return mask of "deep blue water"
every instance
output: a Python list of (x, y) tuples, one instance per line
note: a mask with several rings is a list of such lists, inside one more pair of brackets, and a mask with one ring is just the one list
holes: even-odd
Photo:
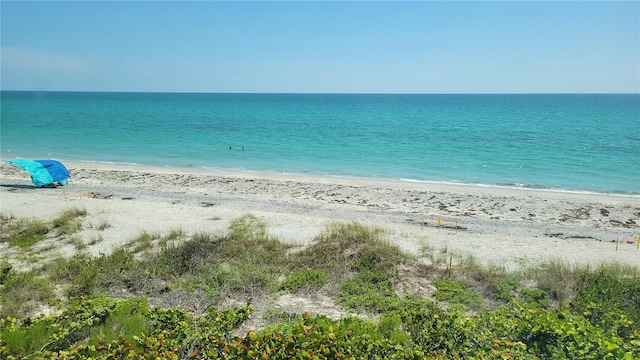
[(343, 94), (200, 94), (141, 93), (23, 92), (2, 91), (1, 96), (0, 155), (4, 158), (27, 158), (116, 162), (175, 167), (196, 167), (430, 181), (443, 181), (555, 189), (640, 194), (640, 94), (568, 95), (365, 95)]

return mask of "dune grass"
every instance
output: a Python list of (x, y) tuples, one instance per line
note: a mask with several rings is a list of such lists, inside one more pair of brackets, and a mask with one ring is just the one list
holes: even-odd
[(0, 287), (0, 318), (9, 316), (16, 317), (23, 317), (28, 315), (35, 309), (41, 306), (48, 306), (53, 304), (54, 297), (53, 292), (53, 286), (46, 278), (38, 276), (34, 271), (24, 272), (19, 272), (12, 270), (9, 266), (4, 266), (3, 271), (4, 275)]
[(161, 233), (157, 232), (150, 233), (146, 231), (142, 231), (138, 236), (130, 240), (126, 245), (130, 248), (133, 253), (139, 253), (151, 250), (153, 247), (153, 242), (161, 238)]
[(294, 270), (281, 282), (275, 287), (275, 291), (286, 291), (291, 293), (295, 293), (305, 286), (314, 289), (320, 288), (328, 279), (328, 275), (326, 271), (319, 269), (308, 269), (306, 270)]
[(87, 215), (86, 209), (75, 208), (63, 211), (60, 215), (51, 221), (47, 222), (33, 218), (21, 218), (19, 219), (12, 215), (0, 214), (0, 226), (2, 229), (2, 234), (0, 241), (8, 243), (10, 247), (17, 248), (24, 251), (29, 249), (38, 243), (53, 236), (61, 236), (63, 237), (73, 235), (82, 229), (82, 218)]
[(9, 246), (23, 250), (29, 249), (30, 248), (37, 243), (47, 238), (50, 228), (46, 223), (38, 219), (19, 219), (12, 217), (2, 217), (2, 232), (1, 241), (8, 243)]
[[(154, 296), (161, 292), (184, 291), (201, 293), (204, 307), (217, 303), (223, 296), (239, 298), (264, 295), (275, 292), (323, 291), (348, 310), (378, 313), (386, 311), (403, 293), (407, 279), (403, 279), (398, 269), (404, 266), (414, 267), (435, 286), (435, 299), (477, 310), (505, 303), (514, 298), (549, 306), (553, 303), (572, 299), (580, 282), (592, 269), (567, 265), (559, 261), (552, 261), (539, 267), (508, 271), (502, 266), (493, 264), (483, 265), (471, 257), (450, 253), (445, 249), (436, 249), (425, 245), (419, 258), (408, 256), (386, 241), (384, 230), (352, 222), (328, 224), (325, 230), (308, 246), (292, 251), (293, 245), (284, 244), (268, 233), (266, 224), (251, 214), (232, 221), (226, 234), (195, 233), (189, 236), (179, 227), (165, 234), (144, 231), (121, 248), (96, 257), (80, 253), (70, 258), (58, 260), (46, 267), (49, 278), (64, 289), (67, 296), (90, 295), (103, 292), (114, 293), (124, 291)], [(72, 209), (64, 212), (50, 224), (34, 219), (25, 220), (3, 215), (3, 225), (10, 230), (3, 240), (25, 245), (25, 234), (39, 234), (34, 229), (78, 228), (69, 224), (86, 215), (86, 209)], [(629, 273), (631, 268), (611, 265), (601, 270), (614, 277), (620, 277)], [(69, 237), (79, 251), (104, 239), (97, 237), (86, 243), (72, 233)], [(453, 268), (448, 263), (455, 257)], [(420, 258), (427, 259), (425, 267)]]
[(51, 222), (53, 229), (58, 236), (65, 235), (71, 235), (76, 233), (82, 229), (82, 220), (87, 214), (87, 210), (84, 208), (74, 208), (72, 209), (64, 210), (60, 215)]
[[(352, 222), (332, 222), (311, 244), (301, 247), (285, 244), (269, 234), (266, 223), (251, 214), (232, 221), (227, 231), (221, 234), (199, 233), (188, 235), (181, 229), (173, 229), (166, 233), (143, 232), (122, 247), (96, 257), (81, 253), (69, 258), (61, 258), (30, 271), (15, 271), (8, 262), (3, 263), (0, 279), (0, 319), (8, 317), (24, 318), (42, 304), (67, 309), (76, 301), (93, 301), (90, 307), (100, 321), (78, 329), (69, 343), (55, 345), (61, 348), (80, 342), (94, 347), (153, 331), (153, 324), (186, 329), (188, 316), (177, 308), (199, 313), (207, 312), (218, 328), (233, 329), (249, 317), (246, 309), (229, 310), (225, 315), (214, 309), (230, 299), (240, 302), (292, 293), (304, 296), (327, 295), (346, 310), (376, 321), (341, 319), (340, 326), (400, 350), (405, 346), (432, 354), (466, 356), (482, 349), (478, 342), (493, 338), (495, 347), (520, 354), (549, 354), (556, 350), (554, 340), (573, 355), (582, 353), (568, 347), (558, 334), (546, 333), (547, 329), (582, 329), (580, 341), (596, 344), (595, 337), (613, 334), (611, 339), (635, 339), (640, 336), (631, 324), (640, 324), (640, 272), (636, 268), (607, 263), (599, 267), (573, 266), (554, 260), (541, 266), (511, 271), (500, 265), (483, 264), (472, 258), (425, 246), (420, 256), (409, 256), (385, 239), (385, 230)], [(333, 334), (336, 324), (324, 319), (267, 308), (260, 315), (267, 327), (286, 333), (302, 332), (309, 336), (308, 322)], [(3, 241), (11, 242), (31, 225), (16, 226), (22, 221), (6, 215), (2, 227), (9, 230)], [(45, 328), (36, 326), (31, 334), (4, 331), (17, 350), (25, 337), (48, 337)], [(187, 358), (202, 344), (195, 335), (199, 327), (179, 344), (185, 347), (182, 358)], [(83, 216), (81, 211), (68, 214), (50, 229), (61, 228)], [(414, 282), (429, 282), (434, 288), (409, 292)], [(169, 310), (152, 316), (148, 302)], [(531, 330), (537, 323), (542, 332), (536, 336)], [(120, 296), (132, 299), (121, 302), (112, 299)], [(471, 333), (473, 325), (484, 330)], [(615, 340), (615, 346), (626, 349), (619, 341)], [(202, 329), (215, 325), (202, 323)], [(60, 304), (61, 295), (69, 300)], [(410, 272), (418, 278), (406, 277)], [(29, 351), (37, 353), (37, 346)]]

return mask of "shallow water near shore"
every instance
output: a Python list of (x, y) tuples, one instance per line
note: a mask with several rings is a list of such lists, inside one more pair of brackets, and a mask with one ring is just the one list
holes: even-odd
[(627, 95), (363, 95), (331, 94), (178, 94), (144, 93), (6, 92), (2, 93), (0, 154), (4, 158), (53, 158), (65, 160), (123, 163), (184, 168), (222, 169), (266, 172), (477, 184), (491, 186), (640, 195), (640, 131), (640, 98), (637, 94)]

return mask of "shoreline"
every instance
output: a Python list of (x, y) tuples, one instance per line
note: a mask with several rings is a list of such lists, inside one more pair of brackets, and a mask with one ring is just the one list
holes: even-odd
[[(52, 158), (63, 163), (68, 167), (94, 167), (99, 170), (137, 170), (149, 172), (194, 173), (198, 174), (205, 173), (229, 176), (236, 176), (240, 174), (246, 174), (259, 177), (298, 177), (302, 179), (330, 179), (352, 181), (357, 181), (388, 183), (413, 183), (427, 185), (441, 188), (445, 191), (455, 190), (457, 188), (470, 188), (464, 191), (480, 191), (485, 188), (519, 191), (526, 191), (546, 193), (579, 194), (636, 198), (640, 200), (640, 191), (627, 191), (615, 190), (605, 191), (582, 189), (558, 188), (548, 187), (531, 184), (494, 184), (438, 180), (429, 180), (397, 177), (372, 177), (353, 175), (322, 174), (312, 173), (262, 170), (222, 168), (188, 165), (183, 166), (163, 165), (151, 165), (140, 163), (92, 160), (68, 160)], [(7, 160), (14, 160), (20, 158), (6, 158), (0, 157), (0, 162)]]
[[(250, 213), (265, 221), (269, 232), (287, 242), (307, 244), (322, 232), (328, 223), (336, 221), (355, 221), (385, 229), (389, 240), (405, 251), (419, 255), (423, 246), (471, 255), (485, 263), (501, 263), (509, 267), (525, 266), (558, 259), (577, 264), (597, 264), (610, 261), (640, 267), (640, 252), (635, 245), (621, 243), (616, 251), (615, 239), (634, 239), (640, 235), (640, 202), (637, 197), (611, 194), (554, 191), (444, 183), (236, 171), (190, 168), (177, 168), (108, 163), (64, 161), (72, 176), (66, 188), (38, 189), (30, 187), (29, 175), (17, 167), (2, 164), (0, 176), (0, 211), (14, 215), (50, 219), (60, 212), (71, 207), (85, 207), (89, 213), (88, 222), (108, 221), (113, 226), (103, 231), (104, 242), (88, 247), (91, 253), (107, 252), (145, 231), (165, 232), (180, 227), (190, 234), (199, 231), (224, 232), (231, 221)], [(98, 235), (95, 229), (87, 228), (81, 235), (85, 238)], [(444, 224), (456, 224), (460, 230), (438, 225), (438, 218)], [(91, 197), (77, 195), (91, 192)]]
[[(490, 193), (494, 189), (517, 193), (522, 192), (531, 192), (538, 195), (551, 193), (584, 195), (589, 196), (605, 196), (629, 198), (637, 198), (640, 202), (640, 192), (601, 191), (589, 190), (539, 187), (532, 185), (522, 184), (522, 186), (503, 184), (472, 183), (453, 181), (425, 180), (406, 178), (367, 177), (361, 176), (340, 175), (269, 171), (244, 169), (230, 169), (200, 166), (189, 166), (151, 165), (136, 163), (84, 160), (74, 160), (70, 161), (58, 159), (52, 159), (62, 162), (68, 167), (84, 168), (93, 167), (97, 170), (107, 170), (140, 171), (162, 173), (182, 173), (205, 174), (227, 176), (252, 176), (271, 179), (286, 178), (298, 178), (304, 181), (323, 179), (330, 181), (343, 182), (369, 182), (387, 185), (395, 183), (402, 184), (416, 184), (420, 187), (429, 186), (446, 191), (453, 191), (459, 188), (468, 193), (482, 192), (485, 188)], [(10, 159), (0, 158), (1, 163)]]

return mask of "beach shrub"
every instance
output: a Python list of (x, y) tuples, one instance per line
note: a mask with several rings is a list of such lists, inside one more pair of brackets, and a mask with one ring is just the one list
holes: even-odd
[(627, 337), (631, 335), (628, 327), (619, 325), (629, 323), (640, 327), (640, 274), (637, 269), (616, 267), (611, 265), (605, 265), (594, 271), (581, 271), (578, 277), (575, 295), (570, 304), (572, 310), (583, 315), (595, 326), (607, 329), (614, 333), (621, 331), (620, 336)]
[(535, 304), (521, 304), (516, 301), (490, 312), (484, 312), (475, 318), (472, 327), (480, 329), (491, 337), (524, 344), (528, 353), (539, 358), (552, 359), (634, 359), (639, 355), (640, 345), (638, 338), (630, 337), (624, 338), (611, 333), (606, 329), (593, 326), (589, 321), (580, 314), (573, 313), (565, 305), (552, 309), (542, 309)]
[(384, 232), (381, 228), (365, 226), (356, 222), (346, 223), (335, 222), (328, 225), (323, 233), (317, 236), (312, 244), (300, 251), (292, 254), (289, 258), (290, 269), (323, 270), (336, 288), (336, 301), (349, 310), (359, 311), (380, 312), (396, 306), (398, 298), (393, 289), (401, 283), (397, 267), (407, 261), (408, 257), (400, 251), (398, 247), (390, 244), (383, 238)]
[(586, 319), (566, 308), (547, 310), (520, 304), (516, 302), (474, 315), (444, 310), (435, 303), (421, 299), (410, 299), (386, 315), (378, 322), (353, 316), (335, 320), (322, 316), (312, 316), (306, 313), (258, 331), (249, 331), (240, 336), (232, 335), (233, 331), (248, 320), (253, 311), (249, 303), (244, 306), (221, 311), (210, 307), (204, 315), (195, 315), (176, 309), (149, 308), (145, 298), (118, 300), (103, 296), (72, 298), (64, 311), (58, 314), (24, 319), (0, 318), (0, 356), (7, 358), (51, 358), (74, 359), (101, 358), (134, 358), (145, 359), (166, 358), (315, 358), (422, 359), (538, 359), (542, 358), (555, 359), (575, 358), (586, 359), (633, 359), (638, 357), (638, 339), (618, 337), (594, 326)]
[(103, 296), (95, 298), (78, 298), (70, 299), (69, 305), (61, 314), (48, 316), (40, 315), (34, 318), (26, 318), (19, 321), (14, 318), (5, 318), (0, 321), (1, 347), (1, 354), (14, 356), (18, 358), (26, 358), (31, 356), (51, 358), (53, 354), (60, 354), (70, 350), (79, 343), (85, 343), (87, 348), (95, 348), (96, 344), (104, 344), (103, 340), (119, 337), (128, 337), (145, 330), (146, 299), (135, 298), (122, 302)]
[(178, 242), (173, 241), (187, 235), (181, 229), (173, 230), (158, 240), (159, 250), (147, 253), (138, 259), (138, 275), (132, 274), (128, 275), (133, 284), (145, 280), (153, 286), (145, 287), (147, 291), (164, 291), (180, 288), (191, 292), (196, 291), (203, 291), (207, 298), (214, 301), (223, 294), (240, 297), (250, 296), (257, 292), (268, 291), (274, 287), (277, 278), (286, 271), (286, 251), (292, 246), (281, 243), (267, 233), (265, 224), (254, 216), (248, 215), (232, 221), (228, 233), (217, 235), (201, 232), (195, 233), (188, 239)]
[[(526, 276), (530, 277), (537, 283), (537, 287), (547, 292), (552, 300), (561, 301), (569, 301), (575, 292), (575, 286), (580, 269), (559, 260), (553, 260), (543, 264), (536, 268), (531, 268)], [(589, 271), (588, 267), (585, 271)]]
[(273, 324), (282, 323), (291, 323), (300, 320), (302, 314), (292, 313), (285, 311), (274, 309), (267, 309), (263, 315), (263, 319)]
[(102, 254), (97, 257), (92, 257), (87, 254), (77, 254), (70, 258), (66, 259), (60, 259), (53, 264), (48, 272), (51, 279), (66, 285), (66, 292), (68, 296), (87, 296), (104, 291), (108, 290), (112, 287), (126, 288), (131, 286), (133, 275), (140, 276), (141, 272), (137, 270), (140, 264), (134, 262), (134, 254), (126, 249), (121, 248), (114, 250), (110, 255)]
[(161, 251), (146, 258), (141, 260), (152, 273), (152, 275), (164, 279), (168, 279), (172, 277), (179, 277), (188, 274), (194, 275), (203, 272), (206, 266), (217, 250), (218, 246), (215, 239), (208, 234), (196, 233), (191, 239), (182, 243), (175, 244), (162, 247)]
[(297, 267), (320, 268), (332, 272), (342, 273), (349, 270), (353, 265), (367, 267), (362, 261), (376, 262), (381, 266), (393, 266), (402, 262), (406, 256), (402, 254), (398, 247), (391, 245), (383, 239), (384, 230), (378, 228), (365, 226), (356, 222), (348, 223), (335, 222), (328, 225), (323, 233), (319, 234), (309, 246), (294, 256), (297, 262), (293, 263)]
[(523, 302), (537, 305), (543, 308), (548, 308), (551, 306), (551, 302), (548, 296), (547, 292), (541, 289), (533, 288), (525, 288), (520, 291), (518, 298)]
[(397, 280), (385, 270), (370, 270), (356, 273), (354, 276), (343, 281), (337, 296), (337, 301), (348, 310), (359, 311), (363, 310), (368, 312), (379, 313), (391, 310), (399, 306), (400, 297), (394, 292), (394, 285)]
[[(185, 235), (176, 230), (153, 241), (158, 250), (136, 254), (129, 248), (115, 249), (111, 254), (92, 257), (86, 253), (55, 261), (37, 270), (20, 272), (5, 262), (0, 289), (0, 358), (49, 358), (76, 359), (99, 358), (316, 358), (423, 359), (631, 359), (640, 358), (640, 298), (640, 277), (636, 269), (605, 265), (594, 270), (573, 267), (557, 262), (511, 276), (498, 267), (482, 267), (481, 263), (461, 262), (453, 277), (434, 280), (436, 300), (449, 302), (447, 309), (419, 294), (408, 295), (398, 268), (415, 266), (413, 259), (385, 241), (381, 230), (354, 223), (332, 223), (311, 245), (293, 250), (268, 234), (264, 223), (252, 215), (234, 221), (227, 234), (198, 233), (181, 242), (164, 241)], [(327, 293), (344, 308), (365, 315), (333, 320), (321, 315), (297, 314), (271, 309), (263, 313), (262, 319), (277, 323), (257, 331), (243, 332), (253, 311), (250, 304), (219, 310), (213, 306), (222, 298), (235, 300), (273, 290), (294, 292), (306, 287), (325, 291), (333, 285), (336, 291)], [(482, 309), (482, 298), (468, 284), (506, 302), (499, 307)], [(50, 315), (32, 315), (35, 308), (43, 304), (63, 305)], [(68, 298), (60, 304), (53, 299), (53, 288), (63, 285)], [(126, 296), (127, 300), (111, 298), (104, 293)], [(197, 304), (186, 311), (186, 300)]]
[(515, 294), (516, 289), (520, 286), (520, 282), (518, 280), (508, 277), (510, 278), (500, 278), (494, 279), (489, 283), (493, 293), (495, 294), (496, 298), (507, 302), (511, 300)]
[(479, 308), (482, 303), (482, 298), (478, 293), (468, 288), (464, 283), (449, 279), (443, 278), (437, 280), (433, 283), (436, 288), (434, 295), (437, 300), (442, 301), (446, 301), (452, 304), (462, 304), (475, 309)]
[(59, 236), (73, 235), (83, 227), (80, 218), (86, 216), (86, 209), (70, 209), (64, 211), (56, 218), (48, 223), (39, 219), (31, 218), (17, 218), (13, 216), (7, 216), (3, 215), (0, 219), (2, 231), (0, 241), (6, 242), (12, 247), (16, 247), (22, 249), (28, 249), (37, 243), (47, 238), (52, 230)]
[(307, 269), (309, 270), (294, 271), (284, 280), (278, 284), (278, 286), (274, 289), (277, 291), (282, 291), (282, 290), (294, 293), (304, 286), (308, 286), (312, 288), (317, 288), (323, 285), (329, 276), (324, 270), (318, 269)]
[(135, 297), (122, 301), (117, 301), (103, 321), (92, 324), (90, 330), (86, 332), (86, 337), (88, 346), (100, 346), (100, 344), (107, 344), (117, 340), (122, 337), (133, 340), (135, 336), (145, 333), (148, 333), (151, 329), (151, 321), (149, 318), (150, 311), (147, 298), (141, 297)]

